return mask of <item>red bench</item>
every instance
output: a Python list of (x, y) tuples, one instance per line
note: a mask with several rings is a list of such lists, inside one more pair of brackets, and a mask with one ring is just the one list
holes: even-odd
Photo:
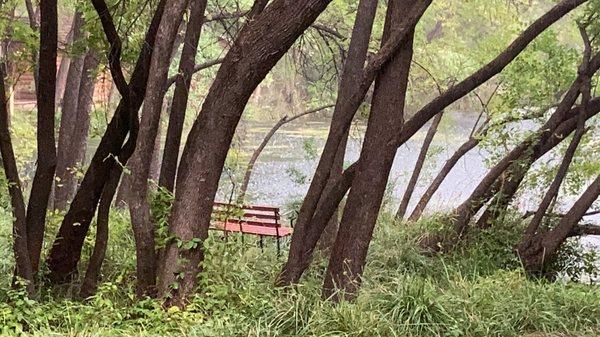
[(277, 240), (277, 248), (278, 256), (280, 253), (280, 239), (291, 235), (294, 230), (290, 227), (286, 227), (282, 226), (279, 208), (270, 206), (248, 205), (239, 206), (227, 203), (215, 202), (213, 208), (212, 228), (224, 231), (226, 238), (229, 232), (238, 232), (242, 234), (249, 234), (259, 236), (261, 249), (263, 248), (263, 237), (275, 237)]

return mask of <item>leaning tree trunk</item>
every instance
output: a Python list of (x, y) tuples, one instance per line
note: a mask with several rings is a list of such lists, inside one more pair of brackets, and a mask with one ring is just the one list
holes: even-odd
[(326, 105), (311, 109), (290, 117), (286, 115), (279, 120), (270, 130), (265, 136), (257, 148), (253, 152), (247, 165), (243, 180), (240, 189), (238, 197), (239, 202), (243, 202), (250, 182), (254, 167), (260, 155), (275, 134), (282, 126), (291, 122), (301, 117), (321, 111), (325, 109), (333, 107), (335, 105)]
[(53, 181), (56, 164), (56, 152), (54, 131), (55, 119), (55, 101), (58, 21), (57, 14), (57, 0), (40, 0), (40, 23), (39, 80), (37, 98), (37, 166), (33, 180), (27, 210), (26, 221), (28, 245), (31, 267), (35, 274), (38, 269), (44, 234), (47, 208)]
[(472, 137), (461, 145), (445, 163), (434, 179), (430, 184), (427, 189), (421, 197), (408, 219), (409, 221), (413, 222), (419, 219), (433, 196), (447, 176), (462, 157), (468, 152), (477, 146), (479, 139), (474, 137)]
[(13, 148), (10, 131), (8, 123), (9, 119), (8, 100), (6, 95), (4, 65), (0, 61), (0, 152), (2, 161), (2, 165), (8, 184), (7, 188), (10, 196), (13, 219), (13, 249), (15, 260), (15, 276), (27, 282), (26, 288), (29, 295), (33, 295), (34, 291), (34, 273), (31, 266), (30, 259), (26, 226), (26, 210)]
[[(498, 186), (497, 182), (510, 166), (519, 158), (528, 151), (534, 152), (548, 140), (552, 135), (557, 127), (568, 118), (568, 114), (579, 95), (579, 91), (583, 80), (595, 72), (600, 66), (600, 53), (594, 57), (587, 72), (582, 72), (573, 83), (556, 110), (544, 125), (539, 128), (537, 132), (529, 137), (511, 151), (487, 173), (472, 193), (454, 212), (455, 216), (454, 223), (456, 238), (452, 239), (437, 237), (426, 237), (423, 241), (423, 246), (434, 251), (451, 248), (452, 245), (465, 234), (469, 223), (471, 219), (496, 192)], [(529, 161), (526, 165), (531, 165)]]
[[(341, 220), (340, 227), (330, 258), (323, 286), (323, 296), (338, 301), (344, 299), (349, 300), (354, 298), (358, 290), (369, 246), (396, 151), (392, 141), (396, 133), (401, 131), (403, 120), (405, 99), (413, 50), (414, 24), (412, 26), (408, 39), (382, 69), (376, 79), (369, 118), (359, 161), (359, 168), (349, 193)], [(405, 14), (418, 4), (418, 0), (404, 1), (395, 0), (388, 2), (388, 7), (382, 41), (383, 44), (398, 27), (392, 23), (404, 21)]]
[[(496, 182), (496, 187), (492, 188), (495, 192), (495, 196), (478, 220), (477, 225), (480, 228), (487, 228), (495, 221), (499, 220), (506, 210), (509, 204), (514, 197), (527, 172), (529, 171), (533, 163), (555, 147), (567, 137), (576, 129), (577, 121), (577, 116), (580, 112), (581, 107), (577, 107), (572, 109), (569, 115), (573, 116), (561, 124), (547, 141), (542, 145), (529, 154), (530, 158), (523, 156), (510, 166), (500, 180)], [(586, 113), (586, 120), (600, 113), (600, 98), (596, 98), (591, 100)]]
[[(177, 175), (175, 199), (172, 212), (169, 219), (170, 233), (178, 241), (186, 243), (181, 247), (175, 242), (170, 242), (165, 249), (165, 256), (160, 275), (160, 291), (163, 296), (170, 294), (169, 304), (183, 305), (194, 289), (203, 256), (203, 243), (208, 234), (208, 229), (219, 179), (235, 130), (249, 98), (254, 90), (276, 63), (287, 51), (295, 41), (327, 6), (330, 0), (302, 0), (291, 2), (284, 0), (275, 0), (259, 15), (245, 24), (226, 56), (203, 104), (202, 110), (192, 128), (183, 152)], [(178, 285), (176, 289), (172, 287), (176, 281)], [(181, 278), (174, 277), (182, 274)]]
[(190, 16), (187, 24), (183, 47), (180, 59), (178, 72), (172, 102), (170, 106), (169, 120), (167, 129), (161, 167), (160, 167), (159, 186), (166, 188), (168, 191), (173, 192), (182, 135), (192, 77), (194, 73), (195, 62), (199, 40), (204, 19), (204, 14), (207, 2), (206, 0), (193, 0), (190, 4)]
[(531, 274), (543, 274), (546, 266), (552, 262), (558, 249), (562, 244), (571, 234), (573, 230), (586, 212), (598, 198), (600, 194), (600, 175), (598, 175), (572, 207), (562, 218), (558, 224), (554, 229), (540, 233), (527, 241), (521, 242), (517, 248), (517, 251), (523, 266), (526, 271)]
[(396, 220), (402, 220), (406, 212), (423, 167), (430, 147), (443, 115), (441, 111), (434, 119), (428, 130), (424, 140), (416, 162), (410, 179), (400, 204), (395, 216)]
[[(123, 78), (119, 65), (120, 43), (117, 37), (110, 33), (112, 45), (119, 48), (111, 48), (109, 59), (113, 79), (118, 83), (117, 87), (122, 96), (121, 100), (101, 140), (67, 213), (64, 218), (55, 241), (48, 257), (48, 263), (50, 271), (49, 277), (52, 282), (57, 283), (68, 282), (76, 272), (84, 240), (97, 207), (97, 205), (112, 168), (115, 164), (114, 158), (121, 153), (123, 142), (126, 138), (132, 126), (132, 121), (137, 119), (137, 112), (142, 103), (147, 83), (149, 64), (157, 30), (164, 7), (165, 0), (161, 0), (157, 8), (149, 28), (129, 84), (123, 85)], [(122, 164), (126, 163), (127, 157), (119, 157)], [(103, 15), (108, 15), (109, 11), (102, 11)]]

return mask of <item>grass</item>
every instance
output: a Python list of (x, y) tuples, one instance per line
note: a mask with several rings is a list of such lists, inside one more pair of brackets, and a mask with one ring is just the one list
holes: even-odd
[[(126, 215), (117, 211), (112, 214), (109, 250), (103, 271), (103, 283), (97, 295), (85, 301), (72, 300), (76, 286), (43, 291), (36, 301), (25, 299), (22, 292), (8, 288), (12, 267), (10, 247), (10, 216), (1, 213), (0, 253), (4, 257), (0, 266), (0, 334), (5, 335), (59, 336), (384, 336), (595, 336), (600, 335), (600, 287), (574, 283), (554, 283), (526, 278), (521, 272), (517, 261), (510, 250), (511, 243), (518, 235), (518, 226), (508, 223), (493, 231), (474, 233), (469, 243), (450, 255), (428, 258), (417, 253), (415, 240), (424, 229), (443, 226), (444, 217), (431, 217), (412, 227), (397, 225), (382, 217), (371, 248), (362, 290), (356, 302), (334, 305), (320, 298), (321, 275), (326, 261), (320, 258), (299, 286), (286, 289), (274, 288), (272, 284), (282, 262), (276, 258), (274, 243), (263, 253), (248, 239), (245, 245), (235, 239), (224, 243), (217, 234), (209, 238), (207, 258), (199, 292), (185, 311), (174, 308), (163, 310), (158, 302), (150, 299), (139, 301), (133, 297), (134, 256), (133, 243)], [(89, 239), (84, 250), (84, 261), (89, 253), (92, 243)], [(52, 237), (57, 225), (52, 225), (47, 239)]]

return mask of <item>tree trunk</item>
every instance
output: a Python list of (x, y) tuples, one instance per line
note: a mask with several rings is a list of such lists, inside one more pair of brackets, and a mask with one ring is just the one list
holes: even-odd
[[(302, 260), (306, 241), (305, 238), (311, 230), (311, 219), (319, 201), (321, 193), (327, 183), (335, 161), (335, 157), (347, 131), (343, 130), (346, 121), (350, 123), (356, 110), (350, 108), (346, 111), (342, 109), (345, 101), (350, 101), (353, 93), (358, 90), (357, 88), (366, 58), (374, 19), (377, 7), (377, 1), (371, 0), (360, 0), (358, 7), (347, 56), (342, 73), (338, 90), (338, 95), (331, 122), (330, 131), (323, 151), (308, 191), (302, 204), (292, 237), (288, 259), (279, 276), (278, 284), (286, 285), (298, 282), (304, 270)], [(360, 96), (360, 102), (356, 105), (357, 109), (364, 98)]]
[(4, 171), (8, 184), (7, 188), (10, 196), (13, 219), (13, 249), (15, 261), (15, 275), (27, 283), (26, 286), (27, 291), (30, 296), (34, 294), (34, 273), (31, 265), (28, 244), (28, 240), (26, 226), (26, 211), (15, 157), (8, 123), (9, 117), (5, 84), (4, 64), (0, 63), (0, 152)]
[[(190, 132), (182, 157), (177, 176), (175, 200), (169, 222), (171, 235), (178, 241), (184, 243), (180, 250), (176, 242), (170, 242), (165, 249), (165, 257), (160, 276), (160, 290), (162, 295), (166, 296), (171, 293), (168, 303), (183, 306), (195, 287), (203, 255), (203, 242), (207, 236), (215, 196), (223, 166), (236, 128), (248, 100), (254, 90), (276, 63), (285, 53), (302, 33), (328, 5), (329, 0), (302, 0), (291, 2), (284, 0), (275, 0), (258, 16), (245, 24), (226, 56), (205, 100), (201, 111)], [(174, 288), (175, 281), (179, 286)]]
[(98, 209), (97, 224), (97, 229), (94, 247), (81, 287), (80, 294), (80, 298), (88, 298), (96, 293), (100, 272), (105, 256), (108, 242), (109, 226), (109, 218), (111, 203), (119, 181), (122, 169), (119, 165), (114, 165), (108, 181), (104, 188)]
[(445, 163), (434, 179), (430, 184), (427, 189), (421, 197), (410, 216), (408, 220), (412, 222), (417, 221), (420, 217), (430, 201), (432, 197), (438, 189), (447, 176), (462, 157), (472, 149), (476, 147), (480, 140), (477, 138), (472, 137), (461, 145)]
[[(70, 176), (72, 176), (74, 167), (68, 165), (68, 158), (73, 152), (72, 147), (74, 143), (72, 140), (77, 118), (79, 97), (81, 96), (80, 86), (82, 82), (84, 70), (85, 55), (78, 55), (71, 60), (67, 77), (62, 105), (61, 118), (57, 151), (57, 156), (56, 179), (54, 190), (54, 209), (59, 210), (65, 210), (69, 200), (69, 189), (66, 185)], [(78, 11), (75, 14), (73, 25), (73, 42), (82, 38), (81, 28), (84, 23), (82, 13)]]
[(186, 0), (167, 0), (164, 14), (159, 27), (150, 65), (150, 74), (142, 110), (139, 133), (137, 139), (135, 150), (128, 164), (131, 170), (131, 174), (123, 177), (129, 193), (127, 200), (130, 212), (136, 246), (137, 295), (142, 296), (148, 295), (153, 297), (156, 293), (157, 258), (155, 248), (154, 230), (155, 226), (151, 221), (150, 208), (148, 200), (148, 180), (150, 176), (150, 164), (152, 159), (160, 121), (161, 110), (164, 97), (173, 44), (185, 9)]
[[(55, 103), (56, 101), (56, 108), (62, 107), (62, 100), (65, 92), (68, 74), (70, 64), (72, 60), (68, 57), (68, 53), (63, 52), (59, 68), (57, 73)], [(76, 11), (72, 20), (72, 24), (69, 32), (66, 38), (65, 44), (66, 48), (72, 46), (74, 40), (74, 35), (77, 28), (76, 26), (77, 22), (78, 11)]]
[(166, 188), (168, 191), (173, 192), (180, 149), (182, 135), (191, 82), (195, 66), (195, 60), (207, 2), (206, 0), (193, 0), (190, 4), (190, 15), (186, 30), (182, 52), (180, 59), (177, 79), (170, 108), (169, 119), (166, 136), (159, 179), (159, 186)]
[[(407, 40), (384, 67), (376, 79), (369, 118), (359, 161), (359, 167), (348, 196), (342, 217), (338, 234), (330, 258), (323, 286), (323, 297), (337, 301), (344, 299), (351, 300), (356, 296), (359, 287), (368, 249), (391, 168), (396, 152), (392, 142), (395, 134), (402, 129), (405, 98), (413, 50), (414, 24)], [(395, 0), (388, 3), (388, 7), (382, 41), (383, 44), (397, 27), (392, 22), (401, 22), (409, 11), (418, 4), (418, 0), (404, 1)], [(336, 293), (336, 289), (340, 289), (340, 293)]]
[(600, 174), (596, 178), (565, 215), (554, 229), (536, 235), (527, 242), (521, 242), (517, 248), (518, 253), (524, 268), (528, 273), (535, 274), (543, 274), (546, 266), (550, 264), (555, 257), (556, 252), (560, 246), (572, 232), (585, 213), (598, 198), (600, 194)]
[(443, 115), (443, 111), (434, 117), (434, 119), (427, 132), (410, 179), (400, 204), (395, 216), (396, 220), (402, 220), (407, 210), (411, 198), (417, 183), (426, 159), (427, 154), (437, 130)]
[[(150, 60), (157, 30), (164, 7), (165, 0), (161, 0), (157, 8), (147, 33), (127, 90), (121, 100), (101, 140), (68, 211), (64, 218), (48, 258), (48, 263), (50, 271), (49, 277), (52, 282), (57, 283), (68, 282), (76, 272), (77, 264), (80, 258), (83, 243), (105, 184), (109, 177), (110, 172), (115, 162), (114, 158), (122, 152), (122, 145), (132, 126), (132, 121), (137, 121), (137, 112), (142, 103), (146, 88)], [(127, 157), (119, 157), (122, 164), (126, 163)], [(128, 138), (135, 138), (135, 133)], [(119, 91), (123, 90), (121, 85)]]
[(264, 149), (268, 144), (274, 135), (282, 126), (291, 122), (301, 117), (321, 111), (325, 109), (333, 107), (335, 105), (325, 105), (302, 112), (291, 117), (285, 116), (280, 119), (271, 129), (265, 136), (259, 145), (254, 151), (247, 165), (243, 180), (240, 189), (238, 197), (239, 203), (244, 201), (247, 190), (253, 171), (254, 166), (260, 155)]
[(39, 80), (37, 98), (37, 166), (28, 203), (26, 219), (28, 246), (31, 266), (34, 273), (37, 273), (45, 228), (47, 208), (56, 166), (56, 154), (54, 130), (55, 120), (55, 100), (58, 20), (57, 15), (57, 0), (40, 0), (40, 23)]

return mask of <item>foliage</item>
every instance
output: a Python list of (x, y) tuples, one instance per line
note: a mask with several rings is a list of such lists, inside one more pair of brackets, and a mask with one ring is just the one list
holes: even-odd
[[(234, 235), (224, 242), (219, 234), (213, 233), (208, 241), (207, 257), (201, 277), (199, 290), (186, 310), (171, 308), (164, 310), (157, 300), (136, 300), (133, 288), (134, 250), (129, 223), (121, 211), (114, 211), (111, 220), (110, 244), (103, 274), (104, 281), (96, 295), (84, 301), (74, 300), (68, 296), (44, 293), (34, 300), (26, 299), (23, 289), (9, 289), (7, 281), (0, 284), (0, 323), (2, 335), (69, 336), (158, 336), (162, 335), (209, 336), (520, 336), (530, 333), (549, 333), (592, 336), (600, 332), (600, 288), (572, 283), (552, 283), (527, 279), (520, 271), (508, 246), (520, 227), (509, 221), (494, 233), (485, 231), (473, 234), (472, 241), (451, 255), (429, 258), (420, 254), (416, 242), (423, 229), (438, 230), (444, 227), (445, 217), (440, 215), (425, 219), (413, 227), (399, 226), (384, 218), (376, 231), (364, 280), (364, 287), (357, 301), (336, 306), (320, 299), (320, 279), (325, 261), (319, 260), (299, 287), (287, 289), (274, 288), (272, 284), (280, 263), (275, 256), (275, 243), (269, 242), (262, 254), (255, 241), (246, 239), (244, 244)], [(8, 226), (3, 225), (0, 234), (0, 249), (4, 254), (8, 249)], [(1, 264), (0, 271), (5, 275), (10, 274), (11, 265)]]

